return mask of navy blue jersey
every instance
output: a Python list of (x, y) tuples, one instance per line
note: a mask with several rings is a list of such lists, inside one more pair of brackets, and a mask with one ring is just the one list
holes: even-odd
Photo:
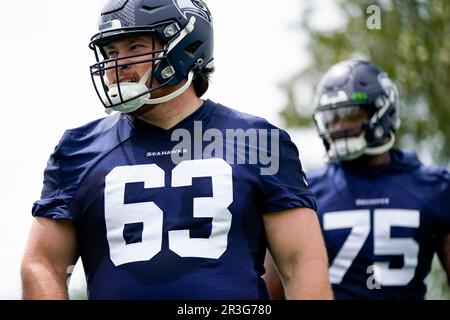
[[(70, 219), (75, 223), (79, 249), (85, 271), (90, 299), (267, 299), (267, 291), (261, 276), (264, 272), (263, 263), (267, 246), (262, 214), (297, 207), (315, 208), (315, 199), (305, 184), (297, 149), (285, 131), (279, 130), (279, 148), (270, 150), (271, 142), (239, 148), (245, 140), (226, 140), (222, 148), (211, 148), (211, 143), (235, 129), (258, 129), (267, 137), (272, 130), (278, 130), (263, 119), (247, 115), (209, 101), (169, 131), (141, 122), (129, 115), (117, 114), (88, 124), (80, 128), (66, 131), (51, 157), (46, 168), (42, 198), (33, 205), (33, 215), (55, 219)], [(268, 168), (267, 157), (255, 162), (253, 150), (266, 148), (266, 155), (279, 156), (280, 168), (271, 174), (261, 174), (263, 168)], [(228, 158), (230, 147), (234, 148), (235, 156)], [(172, 157), (174, 153), (183, 160), (176, 163)], [(200, 143), (197, 136), (209, 132)], [(245, 155), (247, 160), (243, 163), (236, 159)], [(184, 137), (188, 132), (193, 141)]]
[(318, 212), (330, 259), (330, 279), (336, 299), (423, 299), (426, 292), (424, 279), (429, 272), (432, 259), (436, 246), (436, 238), (450, 231), (450, 175), (445, 169), (424, 166), (414, 154), (391, 150), (392, 164), (371, 168), (357, 166), (351, 167), (352, 161), (347, 164), (331, 163), (325, 168), (309, 175), (310, 187), (317, 197)]

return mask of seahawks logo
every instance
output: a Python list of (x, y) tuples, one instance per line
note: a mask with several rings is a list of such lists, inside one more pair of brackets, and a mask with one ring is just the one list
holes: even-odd
[(212, 21), (212, 17), (210, 12), (206, 4), (201, 0), (174, 0), (174, 1), (176, 5), (184, 16), (186, 19), (186, 13), (190, 13), (202, 17), (206, 20), (211, 23)]
[(192, 0), (192, 3), (200, 9), (206, 11), (208, 11), (208, 9), (206, 5), (203, 1), (199, 0)]

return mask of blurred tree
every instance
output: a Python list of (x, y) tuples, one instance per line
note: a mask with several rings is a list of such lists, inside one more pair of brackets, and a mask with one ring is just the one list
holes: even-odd
[[(335, 0), (338, 19), (344, 18), (344, 25), (332, 30), (320, 30), (317, 26), (322, 21), (313, 21), (316, 1), (306, 0), (302, 14), (301, 26), (308, 36), (308, 48), (311, 64), (282, 85), (288, 97), (288, 102), (281, 114), (289, 126), (312, 126), (311, 116), (312, 110), (311, 104), (314, 87), (327, 69), (336, 62), (351, 58), (365, 58), (380, 66), (394, 79), (400, 90), (402, 127), (398, 135), (400, 146), (407, 148), (413, 148), (422, 154), (426, 152), (436, 162), (445, 166), (450, 165), (450, 143), (445, 143), (450, 134), (450, 109), (447, 97), (450, 87), (450, 0), (381, 0), (377, 1), (351, 0)], [(378, 30), (373, 23), (377, 17), (377, 10), (381, 19)]]
[(426, 299), (431, 300), (450, 300), (450, 291), (447, 280), (447, 277), (436, 254), (433, 259), (432, 268), (429, 274), (425, 280), (427, 286), (427, 290)]

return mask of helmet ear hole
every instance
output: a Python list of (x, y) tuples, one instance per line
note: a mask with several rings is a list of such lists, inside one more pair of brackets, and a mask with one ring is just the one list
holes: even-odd
[(391, 109), (388, 114), (390, 118), (391, 117), (394, 117), (396, 112), (396, 110), (395, 109)]
[(203, 43), (199, 40), (197, 40), (186, 47), (185, 50), (186, 52), (191, 54), (195, 54), (196, 51), (201, 47)]
[(152, 7), (147, 5), (143, 5), (142, 8), (143, 9), (149, 12), (154, 11), (152, 10), (159, 8), (157, 7)]

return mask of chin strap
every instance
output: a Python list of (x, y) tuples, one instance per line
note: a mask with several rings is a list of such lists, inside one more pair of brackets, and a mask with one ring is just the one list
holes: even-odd
[(389, 141), (382, 145), (375, 147), (368, 147), (364, 150), (364, 154), (371, 155), (376, 155), (381, 154), (388, 151), (389, 150), (394, 146), (395, 142), (395, 134), (391, 132), (391, 136), (389, 140)]
[(188, 75), (188, 78), (185, 84), (181, 87), (175, 91), (169, 94), (159, 98), (153, 98), (155, 99), (149, 98), (147, 98), (143, 97), (139, 99), (146, 104), (158, 104), (169, 101), (180, 95), (186, 91), (189, 87), (193, 81), (194, 73), (192, 70)]
[(374, 147), (367, 147), (365, 139), (363, 134), (357, 137), (345, 138), (330, 142), (329, 158), (336, 158), (345, 161), (352, 160), (357, 158), (364, 154), (371, 156), (378, 155), (388, 151), (392, 148), (395, 142), (395, 134), (391, 133), (389, 141), (388, 141), (382, 145)]
[[(163, 103), (171, 100), (175, 98), (185, 92), (190, 86), (193, 80), (194, 74), (193, 70), (188, 74), (188, 78), (186, 82), (183, 86), (179, 88), (175, 91), (169, 94), (162, 97), (156, 98), (151, 98), (150, 93), (137, 98), (130, 101), (111, 108), (106, 108), (105, 111), (108, 115), (113, 111), (116, 111), (124, 113), (129, 113), (135, 111), (144, 105), (148, 104), (149, 105), (153, 105)], [(140, 85), (138, 84), (135, 86), (137, 87)]]

